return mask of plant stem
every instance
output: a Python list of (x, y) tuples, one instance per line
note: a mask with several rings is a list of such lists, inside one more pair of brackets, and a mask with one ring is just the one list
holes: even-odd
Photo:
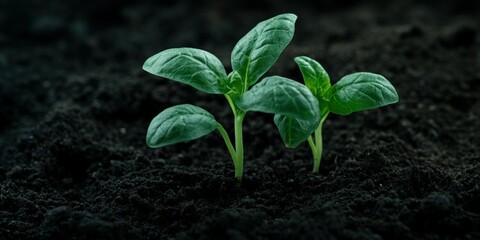
[(236, 152), (232, 144), (228, 134), (224, 128), (220, 123), (218, 123), (217, 128), (224, 140), (230, 154), (234, 164), (235, 167), (236, 165), (237, 159)]
[(313, 140), (312, 136), (309, 136), (307, 140), (308, 140), (309, 145), (311, 149), (314, 160), (318, 158), (317, 154), (318, 156), (318, 154), (316, 150), (316, 146)]
[(317, 128), (314, 133), (315, 138), (315, 142), (314, 144), (311, 136), (309, 136), (308, 141), (312, 150), (312, 152), (314, 160), (313, 173), (318, 173), (319, 171), (321, 160), (322, 159), (323, 145), (322, 132), (323, 124), (327, 117), (329, 113), (330, 112), (325, 112), (327, 113), (324, 113), (318, 127)]
[(316, 146), (315, 144), (315, 149), (313, 152), (314, 162), (313, 173), (318, 173), (319, 171), (321, 160), (323, 148), (322, 135), (322, 122), (317, 129), (314, 134), (315, 134), (315, 140)]
[(226, 132), (223, 128), (223, 133), (219, 128), (219, 130), (223, 137), (224, 137), (226, 143), (234, 163), (235, 175), (236, 180), (241, 183), (243, 176), (244, 155), (243, 138), (243, 133), (242, 126), (244, 117), (246, 113), (238, 109), (229, 95), (225, 95), (226, 98), (231, 108), (234, 115), (234, 123), (235, 145), (235, 150)]
[(235, 114), (235, 120), (234, 124), (235, 132), (235, 139), (236, 157), (235, 174), (235, 178), (240, 182), (242, 181), (243, 173), (244, 156), (243, 141), (243, 135), (242, 126), (245, 113), (240, 111), (239, 112)]

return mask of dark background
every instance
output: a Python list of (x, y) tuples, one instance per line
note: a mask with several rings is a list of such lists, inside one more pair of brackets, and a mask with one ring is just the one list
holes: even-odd
[[(213, 1), (75, 1), (0, 0), (0, 239), (361, 239), (480, 239), (480, 1)], [(145, 147), (144, 138), (149, 121), (162, 110), (175, 104), (190, 103), (206, 108), (232, 133), (232, 115), (223, 96), (204, 94), (190, 87), (146, 74), (140, 69), (146, 58), (164, 49), (174, 47), (196, 47), (214, 53), (230, 71), (230, 53), (236, 42), (258, 22), (285, 12), (298, 14), (294, 39), (267, 75), (281, 75), (301, 81), (301, 75), (293, 61), (294, 56), (307, 55), (319, 61), (329, 73), (333, 83), (346, 74), (357, 71), (372, 71), (386, 76), (397, 89), (401, 102), (384, 108), (357, 113), (345, 117), (331, 115), (324, 125), (324, 157), (319, 175), (311, 175), (312, 159), (306, 143), (295, 150), (285, 149), (269, 114), (249, 113), (245, 121), (245, 179), (241, 186), (233, 180), (233, 167), (223, 142), (217, 133), (198, 140), (154, 150)]]

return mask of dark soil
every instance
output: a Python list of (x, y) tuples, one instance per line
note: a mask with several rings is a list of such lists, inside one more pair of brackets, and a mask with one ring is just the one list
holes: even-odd
[[(480, 239), (480, 5), (478, 1), (393, 1), (381, 4), (362, 1), (310, 1), (285, 4), (278, 1), (243, 1), (240, 5), (227, 1), (63, 1), (18, 0), (0, 1), (0, 239), (352, 239)], [(239, 187), (234, 180), (231, 160), (220, 136), (215, 133), (199, 140), (154, 150), (145, 147), (144, 138), (150, 119), (167, 107), (182, 103), (196, 104), (210, 110), (228, 130), (232, 129), (232, 115), (224, 98), (218, 95), (206, 95), (187, 86), (146, 74), (140, 69), (146, 58), (166, 48), (187, 46), (205, 49), (217, 55), (230, 70), (230, 52), (237, 40), (258, 22), (283, 12), (292, 12), (298, 15), (296, 36), (268, 75), (276, 74), (300, 80), (300, 74), (293, 61), (294, 56), (307, 55), (320, 61), (335, 81), (345, 74), (357, 71), (377, 72), (387, 77), (399, 91), (400, 103), (343, 117), (331, 115), (324, 125), (325, 152), (320, 175), (311, 174), (312, 158), (306, 143), (294, 151), (285, 148), (269, 114), (249, 113), (245, 121), (245, 180)]]

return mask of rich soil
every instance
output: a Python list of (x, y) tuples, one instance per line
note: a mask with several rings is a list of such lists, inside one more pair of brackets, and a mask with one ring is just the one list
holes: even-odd
[[(224, 1), (59, 1), (18, 0), (0, 2), (0, 239), (356, 239), (480, 239), (480, 7), (478, 1), (393, 1), (381, 4), (362, 1), (331, 1), (320, 4), (316, 1), (282, 4), (277, 1), (244, 1), (240, 4)], [(294, 56), (307, 55), (322, 63), (334, 81), (353, 71), (372, 71), (386, 76), (398, 90), (400, 100), (397, 104), (344, 117), (331, 115), (324, 125), (325, 152), (320, 174), (311, 174), (312, 162), (307, 143), (292, 151), (284, 147), (270, 115), (249, 112), (245, 121), (245, 178), (240, 186), (234, 181), (232, 164), (221, 137), (216, 133), (201, 139), (159, 149), (145, 147), (145, 133), (150, 119), (167, 107), (182, 103), (196, 104), (210, 111), (232, 133), (232, 115), (225, 99), (219, 95), (207, 95), (185, 85), (152, 76), (142, 71), (141, 66), (146, 58), (165, 48), (189, 46), (203, 49), (215, 53), (230, 70), (230, 52), (237, 40), (258, 22), (283, 12), (292, 12), (298, 15), (294, 40), (267, 75), (277, 74), (300, 80), (300, 73), (293, 61)]]

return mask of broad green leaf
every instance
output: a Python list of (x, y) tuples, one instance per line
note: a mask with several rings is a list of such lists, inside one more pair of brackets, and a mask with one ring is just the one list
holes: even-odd
[(241, 39), (239, 41), (234, 48), (231, 55), (232, 69), (240, 73), (241, 77), (245, 81), (247, 86), (250, 86), (257, 82), (260, 77), (270, 69), (277, 60), (282, 52), (290, 42), (293, 37), (295, 27), (294, 25), (297, 18), (295, 14), (282, 14), (259, 23)]
[(319, 122), (313, 121), (309, 119), (305, 119), (297, 118), (290, 116), (275, 114), (274, 121), (278, 129), (282, 139), (287, 147), (291, 148), (295, 148), (302, 143), (318, 128)]
[(305, 84), (310, 91), (319, 99), (324, 95), (331, 86), (330, 80), (329, 76), (322, 66), (315, 60), (305, 56), (301, 56), (294, 59), (299, 67), (303, 76)]
[(190, 85), (195, 88), (206, 93), (219, 94), (223, 93), (221, 87), (222, 81), (226, 81), (227, 76), (224, 68), (219, 59), (210, 53), (203, 50), (191, 48), (173, 48), (162, 51), (147, 59), (143, 66), (144, 70), (152, 74)]
[(256, 111), (268, 113), (279, 114), (298, 117), (315, 121), (319, 120), (318, 101), (307, 88), (303, 85), (290, 79), (278, 76), (273, 76), (266, 78), (246, 92), (238, 99), (237, 104), (239, 108), (245, 111)]
[(215, 130), (218, 123), (210, 113), (199, 107), (188, 104), (182, 104), (184, 105), (179, 105), (168, 108), (163, 111), (152, 120), (148, 128), (146, 139), (146, 142), (149, 147), (157, 148), (181, 142), (183, 142), (199, 138), (208, 134)]
[(318, 101), (304, 85), (289, 79), (277, 76), (266, 78), (252, 88), (252, 89), (241, 95), (237, 102), (238, 107), (245, 111), (257, 111), (276, 114), (274, 119), (283, 140), (288, 147), (296, 147), (315, 131), (320, 121), (320, 113)]
[(344, 76), (344, 77), (331, 87), (326, 96), (329, 100), (329, 108), (331, 112), (342, 115), (347, 115), (351, 113), (363, 110), (376, 108), (398, 102), (398, 95), (395, 89), (387, 79), (380, 75), (372, 73), (360, 72)]

